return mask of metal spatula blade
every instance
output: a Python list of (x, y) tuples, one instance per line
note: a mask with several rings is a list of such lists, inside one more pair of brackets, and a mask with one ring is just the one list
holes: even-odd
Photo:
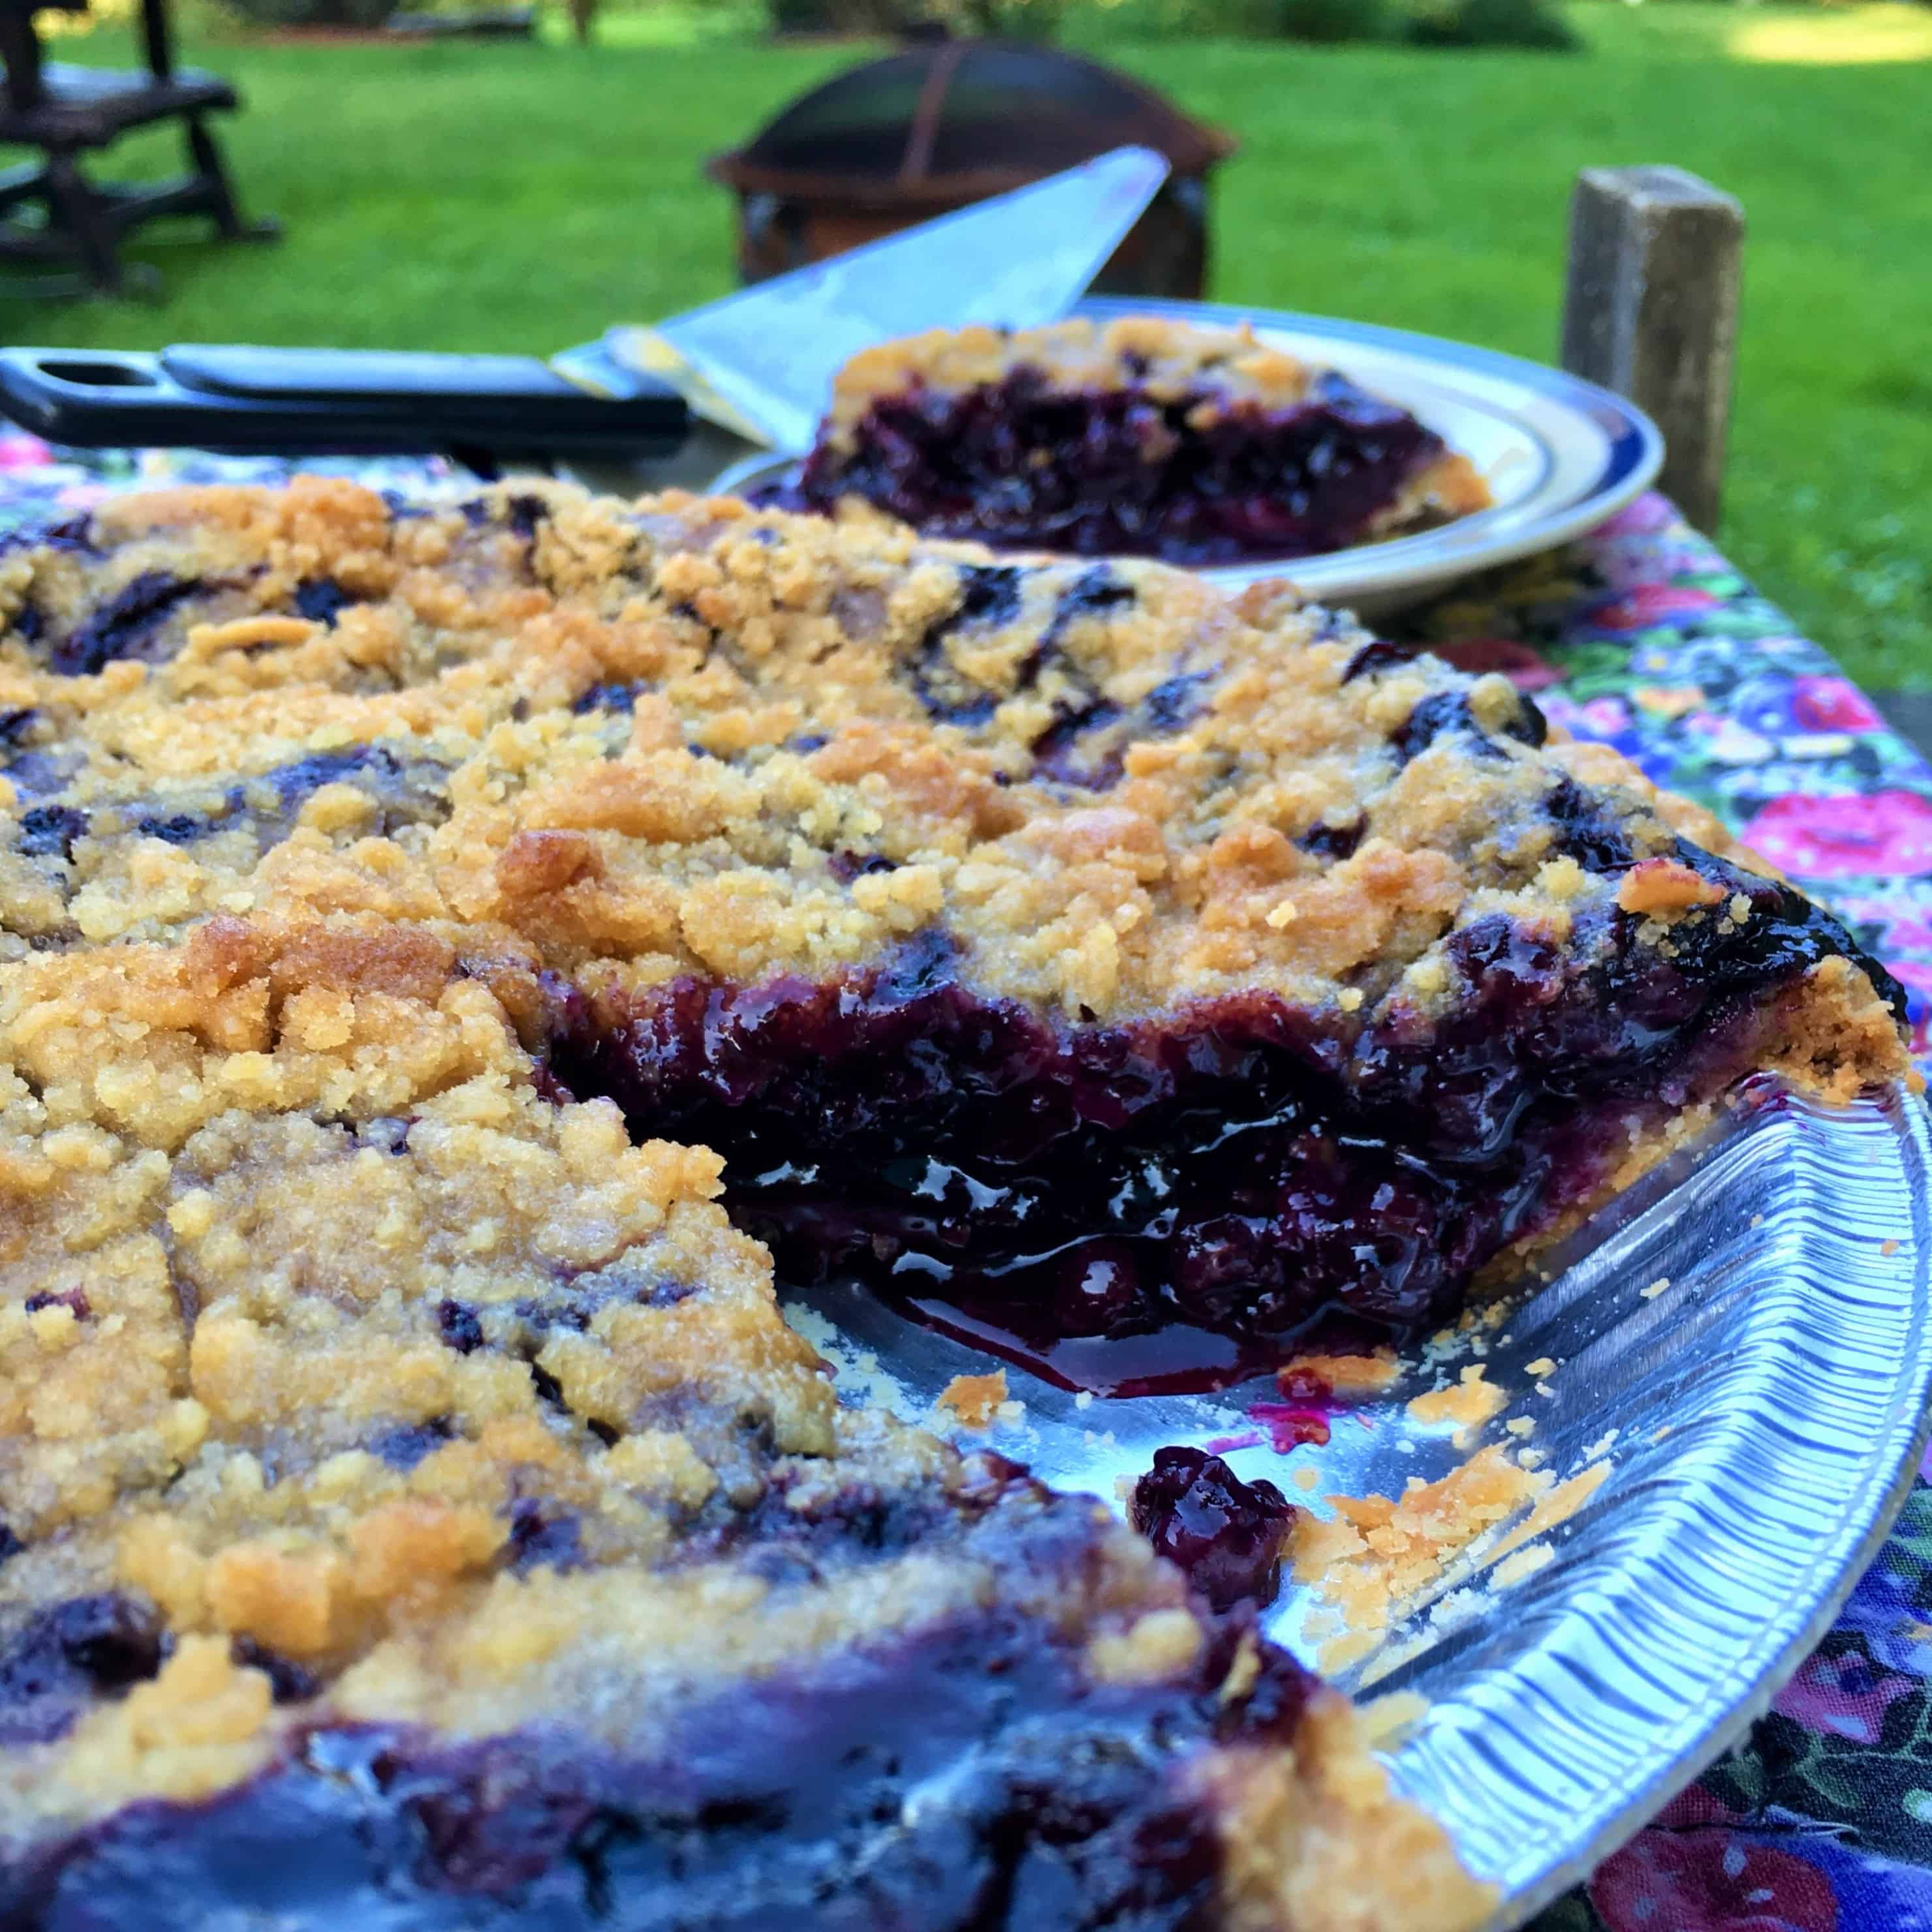
[[(1024, 328), (1057, 319), (1080, 296), (1143, 212), (1168, 172), (1167, 160), (1150, 148), (1129, 146), (1041, 182), (760, 284), (652, 327), (617, 327), (600, 346), (616, 370), (668, 380), (701, 415), (784, 454), (809, 448), (838, 368), (861, 349), (931, 328), (978, 322)], [(597, 358), (572, 352), (555, 364), (566, 374), (595, 378)]]

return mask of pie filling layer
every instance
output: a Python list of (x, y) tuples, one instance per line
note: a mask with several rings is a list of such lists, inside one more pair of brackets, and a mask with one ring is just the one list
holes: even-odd
[(899, 1307), (1070, 1385), (1115, 1394), (1219, 1384), (1274, 1364), (1308, 1324), (1330, 1311), (1406, 1330), (1453, 1313), (1478, 1268), (1595, 1195), (1639, 1132), (1720, 1089), (1754, 1064), (1777, 993), (1845, 943), (1841, 930), (1801, 895), (1684, 844), (1679, 860), (1730, 898), (1729, 916), (1682, 928), (1670, 958), (1636, 940), (1642, 917), (1615, 908), (1582, 919), (1564, 950), (1499, 917), (1466, 928), (1451, 944), (1463, 988), (1445, 1016), (1430, 1022), (1394, 1003), (1358, 1029), (1261, 994), (1198, 1004), (1166, 1020), (1111, 1026), (1058, 1024), (973, 991), (944, 933), (922, 934), (879, 973), (836, 984), (778, 980), (746, 988), (686, 980), (632, 1006), (561, 997), (550, 1069), (571, 1094), (615, 1097), (638, 1136), (695, 1139), (722, 1151), (733, 1213), (772, 1244), (781, 1277), (808, 1282), (852, 1273)]
[[(692, 1700), (642, 1754), (589, 1744), (561, 1722), (463, 1742), (399, 1725), (320, 1722), (293, 1730), (274, 1762), (205, 1802), (137, 1804), (0, 1870), (0, 1924), (108, 1932), (200, 1924), (214, 1901), (292, 1932), (365, 1925), (421, 1931), (539, 1924), (555, 1932), (620, 1924), (632, 1932), (766, 1932), (781, 1924), (830, 1928), (1180, 1928), (1208, 1923), (1221, 1873), (1220, 1819), (1187, 1768), (1205, 1750), (1292, 1742), (1318, 1684), (1282, 1652), (1257, 1642), (1245, 1614), (1215, 1620), (1186, 1672), (1159, 1684), (1094, 1682), (1068, 1628), (997, 1604)], [(1048, 1575), (1100, 1562), (1090, 1511), (1060, 1502), (988, 1553)], [(66, 1668), (112, 1692), (159, 1668), (152, 1635), (141, 1659), (94, 1647)], [(0, 1725), (16, 1687), (0, 1661)]]
[(1072, 392), (1024, 364), (994, 382), (959, 391), (916, 387), (874, 400), (850, 432), (850, 447), (821, 444), (796, 476), (764, 500), (784, 507), (830, 511), (841, 496), (856, 496), (928, 534), (1093, 555), (1143, 554), (1193, 566), (1321, 554), (1366, 539), (1413, 481), (1447, 453), (1444, 442), (1401, 408), (1372, 397), (1331, 370), (1315, 376), (1304, 398), (1282, 406), (1228, 400), (1213, 388), (1157, 395), (1132, 385)]

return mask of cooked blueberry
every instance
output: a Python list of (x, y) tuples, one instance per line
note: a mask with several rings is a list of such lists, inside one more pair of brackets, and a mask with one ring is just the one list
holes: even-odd
[[(374, 800), (378, 809), (367, 829), (386, 836), (408, 826), (440, 824), (450, 811), (447, 768), (433, 759), (377, 743), (364, 743), (327, 752), (311, 754), (265, 773), (250, 785), (272, 787), (276, 800), (273, 810), (255, 810), (253, 822), (264, 849), (286, 836), (307, 800), (326, 784), (351, 782)], [(238, 790), (230, 808), (240, 809), (242, 795)]]
[(1264, 1606), (1278, 1591), (1282, 1546), (1297, 1512), (1276, 1486), (1265, 1480), (1244, 1483), (1222, 1459), (1191, 1447), (1170, 1446), (1156, 1450), (1151, 1468), (1136, 1481), (1130, 1507), (1130, 1520), (1157, 1552), (1180, 1567), (1214, 1608), (1222, 1611), (1244, 1600)]
[(1117, 782), (1122, 770), (1122, 752), (1118, 744), (1091, 762), (1081, 755), (1083, 740), (1120, 718), (1120, 708), (1106, 700), (1097, 698), (1075, 710), (1058, 710), (1053, 722), (1032, 742), (1030, 748), (1037, 775), (1064, 783), (1094, 790), (1105, 790)]
[(236, 1636), (231, 1642), (231, 1653), (236, 1664), (261, 1671), (269, 1680), (273, 1701), (278, 1705), (303, 1702), (316, 1696), (320, 1688), (320, 1678), (310, 1669), (247, 1636)]
[(27, 1297), (22, 1305), (25, 1312), (30, 1315), (51, 1307), (61, 1306), (68, 1309), (78, 1321), (92, 1319), (92, 1308), (84, 1290), (77, 1287), (63, 1291), (42, 1291)]
[(346, 591), (331, 578), (306, 580), (296, 584), (292, 596), (297, 613), (305, 618), (334, 628), (341, 610), (362, 600)]
[(12, 749), (21, 745), (34, 729), (40, 714), (34, 707), (27, 706), (0, 711), (0, 748)]
[[(1450, 690), (1432, 693), (1421, 699), (1391, 740), (1399, 761), (1405, 765), (1447, 733), (1466, 734), (1471, 755), (1492, 760), (1503, 755), (1474, 717), (1466, 692)], [(1539, 709), (1526, 700), (1519, 700), (1516, 712), (1500, 726), (1504, 735), (1533, 748), (1542, 745), (1546, 735), (1546, 724)]]
[(89, 821), (86, 812), (65, 806), (43, 806), (32, 808), (22, 815), (18, 842), (19, 850), (26, 856), (56, 856), (63, 860), (70, 859), (74, 842), (87, 832)]
[(1084, 571), (1058, 598), (1053, 615), (1041, 639), (1042, 649), (1048, 651), (1057, 646), (1066, 629), (1076, 620), (1102, 614), (1133, 602), (1135, 593), (1131, 586), (1117, 578), (1109, 568), (1102, 565)]
[(115, 1694), (157, 1675), (165, 1656), (165, 1640), (161, 1623), (152, 1610), (122, 1593), (107, 1592), (68, 1600), (36, 1613), (0, 1654), (0, 1742), (28, 1742), (60, 1736), (70, 1726), (80, 1708), (97, 1696)]
[(561, 1384), (554, 1374), (532, 1360), (529, 1364), (533, 1388), (538, 1399), (548, 1406), (562, 1411), (568, 1410)]
[(1608, 872), (1623, 869), (1634, 862), (1635, 854), (1627, 833), (1603, 796), (1587, 792), (1570, 777), (1561, 777), (1546, 796), (1544, 808), (1556, 830), (1556, 848), (1591, 872)]
[(1412, 662), (1419, 654), (1416, 646), (1377, 638), (1363, 645), (1352, 655), (1343, 672), (1341, 681), (1344, 685), (1360, 676)]
[(1017, 567), (967, 564), (960, 567), (961, 603), (947, 622), (950, 628), (964, 626), (996, 627), (1009, 623), (1019, 614), (1021, 572)]
[(52, 648), (49, 667), (59, 674), (74, 676), (97, 674), (107, 662), (142, 655), (177, 604), (203, 587), (196, 582), (180, 580), (162, 572), (142, 572), (95, 610), (79, 628)]
[(646, 687), (641, 680), (619, 682), (604, 682), (592, 685), (574, 701), (572, 710), (580, 716), (599, 710), (627, 714), (633, 710), (637, 697)]
[(521, 1498), (512, 1506), (509, 1566), (517, 1571), (542, 1564), (561, 1569), (574, 1567), (580, 1559), (580, 1526), (576, 1516), (555, 1504), (548, 1508), (530, 1498)]
[(453, 1438), (451, 1418), (439, 1415), (419, 1424), (401, 1425), (382, 1432), (368, 1442), (370, 1451), (392, 1467), (404, 1472), (413, 1468), (428, 1456)]
[(24, 1543), (4, 1520), (0, 1520), (0, 1564), (3, 1564), (26, 1546)]
[(511, 496), (506, 502), (507, 520), (511, 529), (527, 541), (533, 539), (539, 526), (550, 518), (550, 507), (543, 496), (526, 493)]
[(1319, 819), (1298, 836), (1294, 842), (1300, 850), (1329, 862), (1340, 862), (1352, 856), (1358, 846), (1368, 825), (1366, 814), (1358, 814), (1347, 823), (1338, 825)]
[(1178, 675), (1156, 686), (1142, 702), (1149, 725), (1162, 732), (1177, 730), (1199, 713), (1201, 687), (1212, 682), (1216, 673), (1204, 672)]
[(220, 829), (217, 821), (207, 817), (188, 813), (178, 813), (164, 817), (143, 814), (134, 818), (131, 828), (140, 836), (153, 838), (178, 847), (190, 844)]
[(896, 862), (880, 854), (860, 854), (842, 850), (831, 853), (827, 860), (828, 869), (840, 884), (848, 884), (859, 877), (887, 872), (896, 868)]
[(1018, 614), (1020, 570), (1016, 566), (964, 566), (960, 568), (961, 601), (954, 610), (930, 626), (910, 660), (908, 674), (922, 704), (934, 719), (970, 728), (988, 721), (997, 709), (1000, 700), (994, 694), (974, 688), (945, 660), (945, 640), (961, 627), (997, 626), (1011, 622)]
[(471, 1306), (453, 1299), (446, 1298), (439, 1302), (436, 1310), (438, 1330), (442, 1340), (458, 1353), (466, 1355), (484, 1345), (484, 1336), (476, 1312)]

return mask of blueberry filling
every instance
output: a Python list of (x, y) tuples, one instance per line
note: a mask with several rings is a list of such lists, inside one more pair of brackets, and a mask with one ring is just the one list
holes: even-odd
[(160, 571), (142, 572), (112, 597), (98, 606), (84, 623), (52, 649), (48, 667), (56, 673), (69, 676), (97, 674), (109, 662), (145, 656), (177, 604), (204, 587), (195, 581), (178, 580)]
[(1129, 1519), (1159, 1553), (1179, 1566), (1214, 1609), (1225, 1611), (1244, 1600), (1265, 1606), (1278, 1593), (1282, 1545), (1297, 1513), (1275, 1485), (1266, 1480), (1246, 1484), (1219, 1457), (1191, 1447), (1172, 1446), (1156, 1450), (1150, 1469), (1135, 1484)]
[(956, 392), (917, 387), (874, 400), (856, 426), (849, 452), (821, 442), (790, 483), (764, 492), (763, 500), (785, 506), (829, 512), (841, 496), (856, 494), (928, 533), (1096, 555), (1148, 554), (1192, 565), (1317, 554), (1360, 540), (1412, 478), (1444, 453), (1444, 444), (1405, 411), (1372, 398), (1333, 374), (1318, 377), (1302, 401), (1280, 408), (1226, 401), (1209, 388), (1162, 398), (1137, 386), (1078, 392), (1055, 389), (1039, 370), (1022, 365), (995, 383)]
[(440, 1415), (416, 1424), (404, 1424), (385, 1430), (369, 1442), (370, 1451), (391, 1467), (406, 1473), (453, 1438), (450, 1418)]
[(1149, 693), (1143, 703), (1148, 718), (1155, 729), (1163, 733), (1177, 731), (1200, 712), (1198, 696), (1201, 687), (1212, 682), (1215, 674), (1202, 672), (1178, 675), (1163, 682)]
[(998, 707), (998, 696), (974, 686), (953, 668), (943, 649), (947, 639), (958, 629), (994, 628), (1010, 623), (1019, 613), (1021, 571), (1016, 566), (968, 566), (959, 570), (961, 599), (956, 609), (929, 626), (909, 663), (909, 674), (915, 694), (928, 714), (936, 720), (970, 727), (985, 723)]
[(64, 1735), (84, 1708), (99, 1696), (116, 1694), (159, 1672), (167, 1646), (160, 1621), (152, 1609), (129, 1597), (111, 1592), (70, 1599), (36, 1613), (0, 1651), (0, 1746), (46, 1742)]
[[(1505, 756), (1474, 718), (1466, 693), (1450, 690), (1432, 693), (1420, 700), (1390, 740), (1399, 763), (1406, 764), (1444, 735), (1457, 734), (1465, 738), (1471, 756), (1494, 760)], [(1532, 748), (1540, 746), (1546, 738), (1547, 724), (1538, 706), (1526, 699), (1519, 699), (1516, 712), (1500, 726), (1504, 735)]]
[(860, 854), (842, 849), (829, 855), (826, 868), (839, 883), (848, 885), (858, 878), (888, 872), (896, 868), (896, 862), (880, 854)]
[(1340, 682), (1345, 685), (1358, 677), (1412, 662), (1420, 653), (1414, 645), (1384, 638), (1374, 638), (1360, 647), (1352, 656), (1344, 670)]
[(1351, 856), (1358, 848), (1367, 827), (1366, 814), (1359, 814), (1347, 823), (1338, 825), (1320, 820), (1298, 836), (1294, 842), (1299, 849), (1329, 862), (1338, 862)]
[(484, 1337), (481, 1323), (473, 1307), (453, 1299), (446, 1298), (439, 1302), (436, 1312), (438, 1333), (444, 1342), (459, 1354), (466, 1355), (484, 1346)]
[(511, 1512), (508, 1567), (518, 1572), (541, 1565), (563, 1570), (580, 1564), (580, 1525), (574, 1516), (560, 1510), (550, 1514), (536, 1501), (524, 1497), (514, 1502)]
[(132, 821), (133, 829), (140, 834), (177, 847), (194, 843), (219, 827), (211, 820), (184, 812), (163, 817), (149, 814), (138, 814)]
[(1073, 710), (1058, 709), (1053, 722), (1030, 745), (1036, 777), (1094, 790), (1106, 790), (1118, 780), (1122, 768), (1122, 749), (1117, 745), (1109, 746), (1096, 757), (1083, 742), (1123, 716), (1119, 706), (1097, 698)]
[(86, 834), (89, 822), (86, 813), (69, 806), (53, 805), (34, 806), (22, 815), (16, 848), (26, 857), (56, 856), (64, 860), (70, 859), (74, 841)]
[(1639, 938), (1643, 920), (1608, 907), (1580, 914), (1564, 950), (1497, 914), (1454, 934), (1445, 951), (1457, 985), (1445, 1010), (1431, 1018), (1394, 998), (1366, 1023), (1258, 994), (1222, 998), (1131, 1024), (1066, 1024), (973, 991), (956, 947), (937, 931), (909, 943), (890, 968), (854, 980), (732, 987), (688, 979), (604, 1008), (560, 991), (550, 1064), (568, 1091), (614, 1097), (638, 1135), (701, 1141), (725, 1154), (728, 1200), (743, 1223), (772, 1243), (783, 1276), (805, 1282), (852, 1272), (900, 1307), (1078, 1387), (1211, 1386), (1277, 1360), (1310, 1322), (1339, 1311), (1401, 1330), (1450, 1312), (1482, 1264), (1600, 1185), (1633, 1110), (1654, 1112), (1733, 1078), (1775, 994), (1827, 954), (1858, 952), (1836, 924), (1795, 892), (1684, 846), (1679, 857), (1750, 904), (1743, 921), (1712, 913), (1678, 924), (1668, 952)]
[(334, 628), (341, 610), (360, 601), (330, 578), (307, 580), (296, 585), (292, 598), (297, 613), (305, 618)]
[(590, 686), (574, 700), (572, 708), (574, 713), (582, 716), (598, 710), (628, 714), (633, 710), (637, 697), (644, 688), (641, 682), (602, 682)]
[[(499, 1738), (445, 1742), (402, 1727), (325, 1726), (299, 1735), (289, 1754), (240, 1786), (202, 1802), (138, 1804), (7, 1866), (0, 1875), (0, 1918), (55, 1932), (201, 1923), (212, 1905), (294, 1932), (378, 1922), (393, 1932), (481, 1932), (537, 1921), (560, 1932), (622, 1924), (630, 1932), (760, 1932), (802, 1924), (835, 1932), (914, 1924), (926, 1931), (1178, 1932), (1213, 1921), (1222, 1866), (1218, 1822), (1186, 1767), (1211, 1746), (1286, 1742), (1298, 1729), (1313, 1680), (1236, 1617), (1210, 1628), (1198, 1663), (1178, 1682), (1149, 1686), (1096, 1684), (1083, 1671), (1078, 1644), (1053, 1622), (1021, 1610), (992, 1606), (740, 1684), (674, 1714), (666, 1733), (632, 1756), (543, 1724)], [(1012, 1561), (1034, 1573), (1078, 1564), (1091, 1544), (1064, 1504), (1030, 1532), (1004, 1532)], [(1234, 1695), (1226, 1691), (1238, 1644), (1252, 1647)]]
[(22, 1305), (24, 1312), (31, 1315), (56, 1306), (67, 1310), (78, 1322), (92, 1319), (92, 1306), (83, 1289), (78, 1287), (64, 1291), (44, 1291), (27, 1296)]
[(273, 1701), (278, 1705), (303, 1702), (317, 1694), (322, 1682), (314, 1672), (247, 1636), (239, 1636), (232, 1640), (230, 1651), (237, 1665), (260, 1670), (269, 1680)]

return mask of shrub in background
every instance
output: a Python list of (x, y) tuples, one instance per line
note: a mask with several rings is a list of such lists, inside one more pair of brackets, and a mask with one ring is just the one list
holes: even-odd
[(295, 27), (326, 27), (364, 29), (379, 28), (404, 0), (224, 0), (224, 10), (245, 25), (273, 29)]
[(1224, 38), (1281, 39), (1310, 44), (1397, 42), (1442, 49), (1492, 45), (1552, 50), (1570, 50), (1582, 44), (1569, 26), (1542, 0), (1100, 0), (1097, 6), (1078, 8), (1069, 17), (1076, 38), (1089, 38), (1079, 30), (1089, 25), (1103, 27), (1104, 40), (1138, 38)]
[(1396, 22), (1388, 0), (1278, 0), (1273, 23), (1275, 32), (1288, 39), (1316, 43), (1382, 40), (1390, 38)]
[(1501, 46), (1557, 52), (1575, 51), (1582, 44), (1572, 27), (1539, 0), (1422, 0), (1408, 22), (1405, 38), (1417, 45), (1442, 47)]

